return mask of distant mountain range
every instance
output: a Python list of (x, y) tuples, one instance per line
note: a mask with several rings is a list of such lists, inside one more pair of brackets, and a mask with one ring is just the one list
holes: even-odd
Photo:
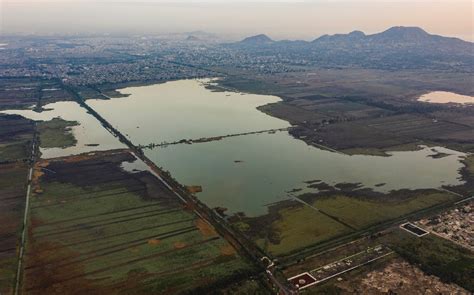
[(234, 48), (251, 51), (255, 54), (266, 55), (278, 53), (289, 58), (308, 58), (312, 61), (322, 65), (337, 66), (355, 65), (388, 68), (411, 68), (416, 67), (441, 68), (458, 67), (474, 72), (474, 43), (465, 41), (460, 39), (430, 34), (418, 27), (404, 27), (398, 26), (379, 33), (368, 35), (360, 31), (356, 31), (346, 34), (324, 35), (312, 41), (291, 41), (287, 40), (275, 41), (263, 34), (245, 38), (241, 41), (228, 45)]
[(430, 34), (418, 27), (405, 27), (400, 26), (396, 27), (392, 27), (385, 31), (367, 36), (363, 31), (356, 31), (346, 34), (324, 35), (312, 41), (303, 41), (299, 40), (295, 41), (290, 41), (286, 40), (280, 41), (275, 41), (266, 35), (262, 34), (245, 38), (241, 41), (236, 43), (242, 45), (274, 45), (283, 44), (287, 45), (293, 43), (301, 45), (301, 44), (314, 45), (328, 44), (335, 45), (343, 45), (347, 43), (365, 45), (387, 45), (391, 44), (395, 45), (400, 44), (421, 45), (428, 44), (432, 44), (436, 43), (441, 44), (472, 46), (473, 43), (461, 40), (461, 39)]
[(255, 45), (263, 44), (267, 44), (275, 42), (276, 41), (274, 41), (266, 35), (264, 34), (259, 34), (259, 35), (248, 37), (239, 42), (242, 44), (257, 44)]

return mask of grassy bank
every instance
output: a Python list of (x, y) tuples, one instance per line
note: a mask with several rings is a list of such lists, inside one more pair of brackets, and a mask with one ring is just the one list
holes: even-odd
[(77, 142), (70, 128), (78, 125), (78, 122), (70, 121), (66, 121), (62, 119), (58, 118), (54, 118), (51, 120), (38, 123), (38, 128), (40, 140), (40, 146), (43, 148), (63, 148), (73, 146)]
[(293, 203), (280, 204), (276, 207), (271, 209), (269, 214), (252, 219), (243, 220), (233, 223), (237, 229), (251, 236), (261, 249), (275, 256), (285, 256), (292, 255), (319, 245), (346, 237), (359, 235), (365, 231), (380, 227), (409, 215), (455, 201), (459, 198), (452, 194), (435, 190), (419, 190), (415, 191), (396, 191), (385, 195), (377, 194), (369, 197), (368, 192), (346, 191), (335, 192), (318, 195), (305, 195), (301, 197), (308, 205)]
[(457, 197), (447, 193), (431, 191), (421, 192), (410, 198), (405, 200), (390, 199), (381, 201), (360, 199), (349, 195), (338, 194), (333, 196), (316, 200), (312, 205), (329, 214), (337, 217), (343, 221), (358, 229), (362, 229), (373, 224), (396, 218), (403, 215), (449, 201), (453, 200)]

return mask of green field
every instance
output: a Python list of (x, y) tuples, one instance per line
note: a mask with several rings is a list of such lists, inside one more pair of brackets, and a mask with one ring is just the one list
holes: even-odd
[(40, 136), (40, 146), (43, 148), (56, 148), (54, 147), (63, 148), (73, 146), (77, 142), (74, 136), (71, 131), (71, 127), (79, 125), (78, 123), (73, 121), (66, 121), (62, 119), (58, 118), (54, 118), (51, 120), (38, 123), (38, 129)]
[(29, 140), (24, 139), (26, 140), (19, 140), (14, 142), (16, 143), (8, 144), (0, 144), (0, 162), (14, 161), (18, 160), (22, 160), (27, 158), (29, 153)]
[[(231, 281), (246, 276), (255, 270), (236, 253), (235, 249), (216, 233), (213, 227), (185, 208), (148, 173), (127, 174), (112, 164), (104, 165), (101, 158), (71, 163), (61, 162), (45, 162), (40, 165), (55, 173), (38, 169), (35, 174), (38, 179), (31, 202), (29, 235), (23, 291), (34, 294), (55, 294), (64, 289), (77, 288), (82, 292), (98, 292), (102, 294), (114, 294), (122, 292), (128, 294), (173, 293), (195, 290), (206, 290), (215, 284)], [(85, 180), (90, 185), (81, 186), (74, 178), (76, 173), (80, 173)], [(102, 174), (100, 169), (108, 170), (107, 174)]]
[(26, 183), (29, 166), (24, 162), (29, 158), (31, 149), (31, 143), (33, 139), (34, 127), (33, 122), (25, 119), (19, 116), (0, 114), (0, 294), (10, 294), (13, 290), (18, 263), (17, 258), (25, 204), (26, 194)]
[(302, 207), (288, 208), (283, 209), (279, 212), (280, 218), (272, 224), (272, 229), (273, 233), (272, 241), (260, 239), (256, 242), (260, 247), (274, 255), (281, 255), (292, 251), (296, 249), (300, 249), (345, 233), (350, 232), (350, 229), (326, 216), (307, 206)]
[[(274, 210), (268, 215), (258, 220), (237, 222), (233, 225), (243, 232), (251, 235), (261, 249), (277, 256), (284, 256), (295, 253), (349, 234), (357, 234), (374, 226), (444, 203), (455, 201), (458, 197), (449, 193), (433, 190), (421, 190), (417, 191), (396, 192), (383, 196), (362, 198), (359, 193), (338, 192), (316, 197), (306, 196), (309, 205), (282, 206), (278, 210)], [(269, 226), (261, 226), (266, 222), (270, 222)], [(260, 229), (254, 228), (261, 225)]]
[(14, 281), (17, 269), (17, 254), (22, 224), (26, 191), (26, 179), (28, 171), (27, 165), (19, 162), (14, 164), (4, 164), (0, 165), (0, 294), (9, 294), (13, 291)]
[(16, 115), (4, 115), (0, 114), (0, 163), (5, 162), (22, 161), (29, 157), (31, 148), (31, 143), (33, 139), (34, 127), (33, 121), (28, 120)]
[(343, 221), (358, 229), (362, 229), (368, 226), (391, 219), (441, 203), (454, 200), (456, 197), (450, 194), (443, 192), (422, 192), (406, 200), (387, 200), (381, 201), (360, 199), (355, 197), (351, 197), (347, 195), (336, 195), (329, 197), (316, 200), (312, 205), (331, 215), (337, 217)]
[(467, 173), (472, 176), (474, 175), (474, 155), (470, 155), (466, 157), (464, 161), (466, 168)]

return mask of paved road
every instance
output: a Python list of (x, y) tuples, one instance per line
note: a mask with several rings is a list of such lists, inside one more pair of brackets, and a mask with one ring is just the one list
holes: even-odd
[[(157, 166), (143, 154), (142, 150), (137, 147), (126, 137), (118, 130), (116, 129), (106, 120), (85, 102), (79, 95), (79, 94), (69, 87), (64, 86), (65, 89), (75, 97), (76, 101), (98, 120), (109, 132), (130, 148), (131, 151), (148, 166), (151, 170), (156, 172), (155, 176), (182, 201), (186, 204), (193, 204), (193, 211), (206, 222), (210, 224), (232, 245), (241, 247), (241, 251), (253, 261), (257, 265), (262, 266), (260, 259), (264, 256), (258, 248), (250, 245), (243, 236), (237, 234), (217, 217), (213, 210), (204, 205), (181, 189), (179, 185), (175, 185), (166, 180), (162, 175), (164, 175), (158, 166)], [(284, 294), (293, 294), (285, 285), (286, 281), (283, 283), (276, 279), (270, 271), (270, 274), (266, 272), (268, 277), (280, 290)]]
[(20, 285), (22, 276), (22, 272), (23, 258), (25, 251), (26, 236), (28, 227), (28, 219), (31, 190), (33, 171), (35, 160), (37, 143), (36, 140), (36, 123), (34, 127), (35, 128), (35, 132), (33, 141), (31, 154), (30, 161), (30, 167), (28, 172), (27, 181), (27, 188), (25, 205), (23, 221), (21, 238), (17, 269), (15, 286), (14, 290), (14, 294), (17, 295), (20, 293)]

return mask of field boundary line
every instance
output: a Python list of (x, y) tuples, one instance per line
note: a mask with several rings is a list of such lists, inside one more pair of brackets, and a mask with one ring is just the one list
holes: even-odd
[(453, 195), (455, 195), (462, 198), (464, 198), (466, 197), (460, 194), (447, 189), (440, 187), (442, 188), (438, 188), (438, 190), (443, 191), (449, 193)]
[[(111, 266), (92, 271), (71, 277), (60, 280), (55, 282), (51, 282), (50, 285), (61, 283), (72, 280), (82, 277), (97, 274), (108, 270), (112, 268), (116, 268), (135, 263), (143, 260), (157, 257), (169, 254), (178, 251), (183, 250), (204, 244), (221, 238), (219, 237), (215, 237), (200, 241), (190, 245), (188, 245), (182, 248), (169, 250), (142, 257), (127, 261)], [(38, 288), (43, 286), (33, 286), (29, 288), (28, 287), (27, 291), (31, 291)]]
[(108, 239), (112, 239), (116, 237), (127, 235), (133, 233), (137, 233), (143, 231), (159, 228), (160, 228), (172, 225), (193, 221), (196, 219), (194, 218), (189, 218), (191, 219), (186, 219), (179, 221), (160, 224), (153, 226), (137, 229), (132, 231), (124, 232), (123, 232), (119, 234), (111, 235), (99, 238), (95, 238), (86, 240), (80, 240), (59, 246), (49, 248), (45, 251), (49, 251), (62, 248), (64, 247), (68, 247), (98, 241)]
[(357, 231), (358, 229), (341, 220), (337, 217), (327, 213), (324, 211), (318, 208), (295, 196), (291, 197), (298, 202), (299, 202), (305, 205), (322, 214), (329, 218), (346, 227), (352, 230)]
[(158, 202), (148, 205), (141, 206), (124, 209), (113, 211), (97, 214), (78, 217), (67, 219), (60, 220), (52, 222), (47, 223), (43, 223), (37, 226), (36, 227), (36, 228), (45, 226), (49, 226), (63, 223), (74, 222), (79, 220), (97, 217), (101, 216), (114, 214), (118, 213), (122, 213), (128, 211), (152, 207), (162, 205), (162, 203), (161, 202)]
[[(114, 193), (109, 193), (93, 197), (83, 198), (78, 198), (78, 195), (76, 195), (66, 199), (66, 201), (70, 203), (82, 201), (87, 201), (100, 198), (113, 196), (117, 195), (121, 195), (129, 193), (133, 193), (142, 191), (145, 189), (139, 189), (131, 191), (124, 190), (120, 192)], [(31, 208), (34, 209), (49, 207), (63, 205), (63, 203), (59, 202), (56, 203), (44, 205), (39, 205)], [(109, 191), (111, 190), (107, 190), (105, 191)]]
[[(80, 263), (101, 257), (107, 256), (113, 254), (129, 249), (131, 247), (139, 246), (147, 243), (149, 239), (157, 238), (162, 240), (195, 231), (199, 230), (195, 227), (191, 226), (189, 227), (183, 228), (165, 233), (149, 236), (119, 244), (114, 245), (106, 248), (103, 247), (99, 249), (80, 254), (79, 259), (72, 259), (78, 257), (74, 256), (70, 256), (66, 258), (61, 259), (61, 261), (68, 260), (72, 260), (65, 263), (54, 265), (59, 262), (57, 260), (49, 261), (44, 265), (53, 265), (56, 267), (62, 267), (74, 264)], [(28, 267), (29, 270), (40, 267), (45, 266), (43, 265), (35, 265)], [(108, 250), (113, 249), (115, 250)]]
[[(79, 224), (69, 227), (62, 231), (55, 231), (54, 229), (50, 230), (45, 233), (35, 236), (35, 238), (42, 238), (60, 234), (71, 233), (71, 232), (88, 230), (92, 228), (96, 228), (117, 223), (121, 223), (129, 221), (152, 217), (180, 211), (182, 209), (175, 209), (166, 211), (156, 210), (156, 212), (151, 211), (152, 214), (144, 215), (137, 217), (125, 219), (121, 219), (116, 221), (109, 221), (114, 219), (106, 220), (110, 222), (94, 224), (85, 229), (81, 228)], [(120, 217), (114, 218), (119, 219)], [(145, 213), (150, 213), (149, 211)], [(105, 219), (101, 221), (106, 221)]]
[(25, 208), (24, 212), (22, 233), (21, 236), (20, 249), (18, 257), (18, 262), (16, 276), (16, 280), (13, 294), (18, 295), (20, 292), (20, 285), (22, 274), (23, 261), (23, 257), (25, 252), (26, 242), (26, 235), (28, 231), (28, 219), (30, 198), (31, 192), (31, 188), (33, 172), (35, 162), (35, 158), (37, 141), (37, 134), (36, 123), (34, 123), (34, 127), (35, 133), (34, 131), (31, 153), (30, 162), (30, 166), (27, 178), (27, 183), (28, 183), (26, 195)]

